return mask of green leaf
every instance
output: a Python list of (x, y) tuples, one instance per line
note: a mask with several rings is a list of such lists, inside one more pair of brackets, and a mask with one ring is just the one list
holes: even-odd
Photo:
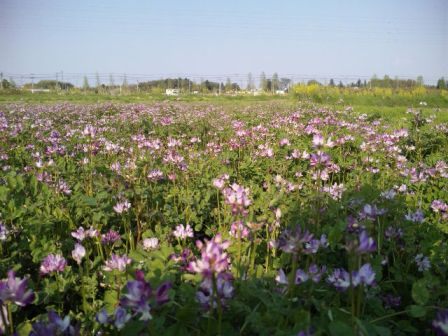
[(86, 195), (82, 196), (82, 200), (86, 205), (91, 206), (93, 207), (97, 205), (97, 202), (95, 198), (94, 197), (84, 196)]
[(329, 329), (330, 335), (335, 336), (349, 336), (354, 335), (353, 332), (352, 328), (347, 324), (340, 321), (334, 321), (329, 324)]
[(412, 297), (415, 302), (420, 305), (424, 305), (428, 302), (429, 298), (429, 293), (426, 287), (426, 286), (425, 282), (419, 281), (418, 281), (413, 284), (412, 289)]
[(409, 315), (416, 318), (420, 318), (425, 316), (427, 311), (428, 310), (424, 307), (419, 305), (411, 305), (409, 308)]

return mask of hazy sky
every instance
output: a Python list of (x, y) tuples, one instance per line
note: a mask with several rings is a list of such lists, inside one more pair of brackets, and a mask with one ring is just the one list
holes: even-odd
[(197, 76), (253, 73), (256, 79), (262, 70), (268, 74), (298, 74), (320, 77), (365, 76), (388, 74), (392, 76), (424, 76), (427, 83), (443, 75), (448, 77), (448, 0), (361, 0), (268, 1), (222, 0), (218, 1), (174, 0), (169, 1), (133, 0), (120, 1), (64, 0), (0, 0), (0, 71), (7, 73), (53, 73), (63, 70), (67, 77), (71, 73), (84, 73), (171, 74), (193, 74)]

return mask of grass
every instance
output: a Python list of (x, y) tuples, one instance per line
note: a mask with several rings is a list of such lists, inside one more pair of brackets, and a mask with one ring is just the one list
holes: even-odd
[[(42, 103), (47, 104), (67, 102), (82, 104), (88, 104), (109, 102), (120, 103), (152, 103), (165, 101), (218, 104), (237, 108), (253, 104), (264, 103), (275, 103), (292, 107), (297, 106), (297, 102), (306, 101), (332, 107), (336, 109), (342, 109), (351, 105), (356, 113), (363, 113), (390, 121), (397, 121), (406, 116), (406, 111), (410, 108), (420, 108), (426, 117), (436, 115), (437, 122), (448, 122), (448, 101), (444, 95), (437, 96), (433, 93), (418, 97), (405, 97), (397, 95), (383, 97), (379, 96), (345, 95), (341, 99), (334, 96), (323, 97), (322, 95), (305, 98), (294, 95), (279, 96), (265, 95), (254, 96), (204, 95), (185, 95), (177, 97), (168, 97), (162, 94), (140, 93), (135, 93), (119, 95), (77, 92), (66, 92), (34, 93), (18, 91), (0, 91), (0, 103)], [(423, 107), (418, 103), (424, 100), (428, 105)]]

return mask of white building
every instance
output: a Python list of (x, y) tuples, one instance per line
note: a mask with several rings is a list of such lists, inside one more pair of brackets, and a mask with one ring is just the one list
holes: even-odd
[(165, 94), (168, 96), (178, 96), (180, 92), (180, 90), (178, 89), (166, 89)]

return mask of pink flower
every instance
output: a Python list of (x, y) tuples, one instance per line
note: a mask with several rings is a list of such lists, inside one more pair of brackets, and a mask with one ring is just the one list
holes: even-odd
[(198, 240), (196, 243), (197, 247), (201, 250), (201, 259), (194, 261), (189, 264), (189, 270), (195, 273), (200, 273), (204, 278), (211, 277), (213, 274), (217, 275), (227, 271), (229, 264), (229, 259), (228, 255), (225, 251), (230, 245), (230, 241), (222, 241), (222, 238), (220, 234), (217, 234), (211, 241), (205, 240), (205, 244)]
[(121, 256), (115, 255), (117, 254), (112, 254), (110, 259), (105, 262), (104, 271), (110, 271), (117, 270), (121, 272), (125, 270), (127, 265), (128, 265), (133, 261), (125, 255)]
[(40, 267), (40, 273), (43, 274), (47, 274), (55, 272), (63, 272), (65, 268), (67, 265), (67, 263), (64, 257), (60, 255), (56, 254), (48, 254), (43, 260)]

